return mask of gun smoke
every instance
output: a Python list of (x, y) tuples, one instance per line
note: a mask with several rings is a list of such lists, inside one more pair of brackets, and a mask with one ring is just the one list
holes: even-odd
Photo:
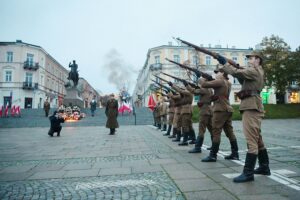
[(116, 49), (111, 49), (107, 54), (105, 58), (106, 60), (104, 67), (104, 71), (105, 69), (108, 73), (109, 75), (108, 77), (108, 81), (113, 84), (114, 84), (119, 91), (124, 90), (124, 89), (128, 91), (131, 84), (132, 78), (133, 69), (132, 66), (125, 63), (120, 54)]

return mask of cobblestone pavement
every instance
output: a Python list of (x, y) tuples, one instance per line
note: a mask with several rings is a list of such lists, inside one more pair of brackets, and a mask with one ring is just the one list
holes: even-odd
[[(18, 128), (0, 129), (0, 199), (194, 199), (297, 199), (300, 194), (300, 133), (300, 120), (264, 120), (262, 130), (263, 136), (270, 155), (270, 164), (272, 171), (272, 177), (256, 176), (254, 182), (241, 184), (232, 183), (232, 177), (237, 175), (242, 171), (246, 148), (244, 137), (241, 131), (241, 121), (234, 122), (234, 127), (239, 143), (241, 161), (231, 161), (225, 160), (221, 157), (231, 151), (228, 140), (223, 133), (218, 161), (214, 163), (202, 163), (201, 159), (207, 156), (209, 152), (205, 150), (200, 154), (190, 154), (186, 152), (193, 146), (181, 147), (166, 137), (162, 136), (163, 132), (157, 130), (152, 126), (122, 126), (117, 131), (116, 135), (108, 135), (108, 129), (94, 126), (84, 127), (64, 127), (60, 137), (48, 137), (46, 128)], [(205, 146), (210, 146), (210, 138), (206, 137), (204, 142)], [(194, 124), (195, 130), (198, 124)]]

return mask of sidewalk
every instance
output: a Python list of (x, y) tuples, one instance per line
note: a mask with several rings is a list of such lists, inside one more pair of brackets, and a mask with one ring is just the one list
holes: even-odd
[[(0, 129), (0, 199), (147, 199), (246, 199), (297, 199), (300, 194), (300, 170), (299, 166), (283, 161), (289, 158), (282, 153), (293, 152), (299, 157), (299, 148), (295, 145), (286, 151), (273, 144), (270, 153), (272, 176), (255, 176), (255, 182), (237, 184), (232, 182), (232, 178), (242, 172), (245, 145), (242, 141), (242, 132), (236, 131), (241, 151), (241, 162), (230, 161), (222, 159), (222, 153), (226, 154), (230, 149), (228, 140), (222, 136), (221, 152), (216, 163), (202, 163), (201, 159), (208, 155), (208, 151), (204, 150), (201, 154), (190, 154), (186, 152), (193, 146), (180, 147), (151, 126), (122, 126), (113, 137), (108, 134), (108, 130), (103, 127), (64, 127), (60, 137), (51, 138), (46, 135), (48, 128)], [(206, 137), (204, 144), (210, 145), (209, 137)], [(299, 144), (299, 140), (294, 140), (295, 144)]]

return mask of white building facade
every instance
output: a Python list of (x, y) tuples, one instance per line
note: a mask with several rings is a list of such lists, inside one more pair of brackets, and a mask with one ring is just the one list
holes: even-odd
[(0, 106), (9, 104), (9, 106), (14, 105), (22, 108), (42, 108), (45, 100), (48, 99), (52, 108), (58, 107), (61, 104), (66, 93), (64, 85), (68, 75), (68, 71), (40, 46), (25, 43), (18, 39), (16, 42), (0, 42)]

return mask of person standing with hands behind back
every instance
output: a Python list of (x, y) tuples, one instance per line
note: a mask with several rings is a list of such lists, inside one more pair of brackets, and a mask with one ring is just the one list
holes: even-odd
[(90, 103), (91, 114), (93, 118), (94, 116), (97, 104), (95, 98), (95, 96)]
[(44, 101), (44, 106), (45, 116), (48, 117), (50, 108), (50, 102), (49, 104), (48, 99), (46, 99), (45, 103)]
[(114, 100), (114, 94), (111, 94), (107, 103), (105, 113), (107, 117), (106, 128), (110, 128), (110, 132), (109, 135), (114, 135), (115, 133), (115, 129), (120, 127), (119, 126), (117, 119), (118, 115), (118, 102), (115, 98)]

